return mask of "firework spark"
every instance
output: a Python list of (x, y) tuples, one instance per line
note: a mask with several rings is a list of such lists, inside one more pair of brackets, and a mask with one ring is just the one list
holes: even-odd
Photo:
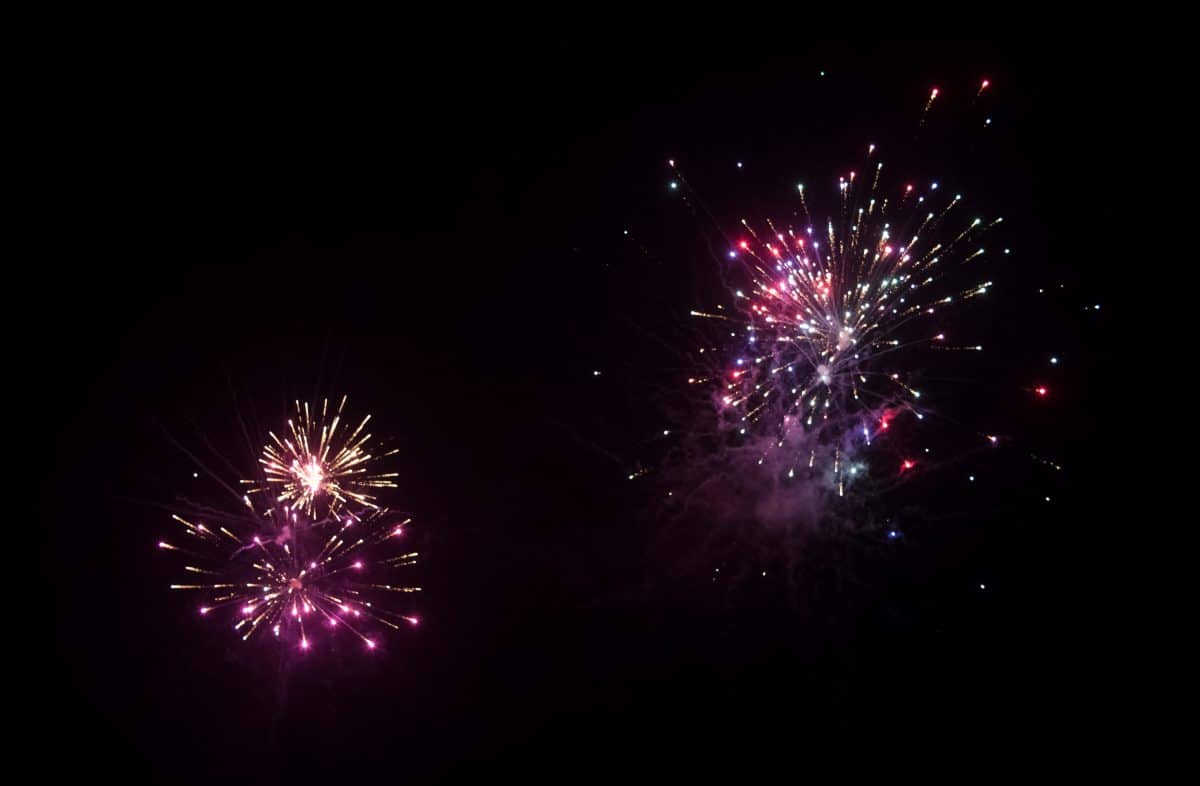
[(272, 431), (259, 460), (263, 473), (261, 480), (242, 480), (250, 492), (273, 495), (273, 502), (297, 506), (311, 517), (322, 511), (334, 514), (349, 502), (375, 510), (377, 488), (394, 488), (397, 474), (376, 472), (373, 467), (377, 458), (394, 454), (394, 450), (375, 456), (370, 449), (372, 434), (363, 432), (371, 417), (369, 413), (351, 432), (341, 418), (348, 397), (344, 396), (329, 421), (328, 399), (322, 401), (319, 414), (314, 420), (309, 404), (296, 401), (296, 418), (288, 420), (288, 435), (281, 439)]

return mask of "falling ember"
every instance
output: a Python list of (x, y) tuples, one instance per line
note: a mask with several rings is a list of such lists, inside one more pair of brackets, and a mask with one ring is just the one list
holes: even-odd
[(931, 91), (928, 99), (924, 106), (919, 123), (919, 125), (923, 125), (928, 113), (939, 93), (939, 89), (935, 86)]
[(1039, 386), (1035, 388), (1036, 395), (1044, 397), (1048, 394), (1048, 389), (1044, 386)]

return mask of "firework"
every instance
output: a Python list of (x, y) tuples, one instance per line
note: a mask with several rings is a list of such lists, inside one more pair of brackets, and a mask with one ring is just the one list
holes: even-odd
[(252, 494), (272, 495), (274, 502), (296, 506), (311, 516), (324, 512), (335, 513), (349, 502), (370, 509), (377, 509), (376, 494), (378, 489), (395, 487), (393, 479), (397, 473), (376, 472), (373, 468), (377, 458), (394, 454), (395, 450), (378, 455), (373, 454), (370, 447), (372, 436), (365, 428), (371, 417), (368, 413), (353, 431), (348, 429), (342, 417), (347, 398), (343, 396), (330, 420), (327, 399), (322, 401), (319, 414), (314, 418), (308, 403), (295, 402), (296, 416), (288, 421), (288, 435), (281, 439), (272, 431), (259, 460), (263, 474), (260, 480), (242, 480)]
[(379, 645), (373, 630), (382, 625), (392, 629), (417, 624), (418, 619), (409, 612), (396, 610), (396, 599), (422, 590), (392, 577), (401, 569), (414, 565), (419, 555), (404, 548), (405, 527), (412, 521), (382, 508), (311, 519), (301, 508), (285, 505), (271, 510), (269, 515), (207, 511), (202, 516), (171, 516), (183, 528), (182, 539), (160, 540), (157, 547), (180, 556), (187, 581), (170, 585), (173, 590), (192, 591), (204, 596), (197, 610), (203, 616), (222, 614), (235, 620), (233, 626), (244, 641), (256, 635), (272, 635), (307, 651), (322, 628), (331, 634), (345, 629), (370, 650)]
[[(866, 175), (854, 170), (839, 178), (833, 196), (835, 208), (818, 221), (810, 214), (803, 184), (796, 187), (799, 225), (779, 225), (768, 219), (755, 226), (744, 219), (727, 252), (741, 286), (733, 290), (733, 309), (693, 310), (693, 316), (718, 321), (729, 328), (722, 354), (728, 364), (706, 376), (690, 378), (689, 383), (712, 386), (723, 427), (752, 449), (758, 463), (791, 479), (802, 473), (823, 479), (839, 494), (868, 471), (865, 449), (884, 436), (898, 417), (925, 418), (920, 391), (915, 386), (914, 349), (982, 351), (982, 345), (952, 341), (936, 322), (945, 310), (986, 295), (993, 283), (978, 273), (987, 250), (980, 237), (1004, 219), (965, 215), (963, 196), (945, 193), (937, 183), (884, 185), (875, 145), (868, 147)], [(896, 475), (916, 470), (920, 463), (906, 456), (896, 463)], [(685, 183), (672, 162), (676, 182)]]
[[(296, 404), (296, 419), (287, 421), (290, 438), (280, 440), (273, 432), (261, 458), (264, 480), (242, 482), (252, 487), (234, 511), (193, 504), (171, 516), (183, 531), (156, 545), (180, 559), (186, 579), (169, 587), (201, 595), (198, 614), (227, 616), (243, 640), (268, 634), (307, 651), (322, 630), (333, 636), (344, 629), (369, 649), (377, 648), (380, 625), (393, 629), (419, 622), (403, 604), (422, 589), (402, 579), (404, 569), (415, 565), (419, 554), (404, 545), (408, 519), (380, 505), (372, 491), (393, 486), (395, 474), (375, 471), (366, 416), (353, 431), (343, 428), (342, 414), (346, 401), (344, 396), (330, 420), (327, 400), (314, 420), (307, 405)], [(258, 504), (250, 495), (259, 492)]]

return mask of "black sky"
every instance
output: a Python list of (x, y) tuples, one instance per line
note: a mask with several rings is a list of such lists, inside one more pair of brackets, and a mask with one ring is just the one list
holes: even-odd
[[(61, 700), (52, 733), (95, 767), (147, 782), (312, 782), (365, 774), (397, 780), (527, 765), (545, 779), (646, 771), (669, 777), (827, 764), (855, 772), (881, 762), (943, 762), (951, 750), (984, 771), (1045, 750), (1066, 757), (1106, 729), (1105, 714), (1123, 695), (1109, 677), (1123, 650), (1110, 625), (1124, 610), (1114, 582), (1136, 559), (1121, 543), (1121, 483), (1099, 424), (1117, 403), (1105, 375), (1122, 295), (1103, 274), (1116, 260), (1079, 249), (1090, 232), (1120, 219), (1105, 184), (1136, 174), (1117, 156), (1135, 121), (1112, 111), (1111, 95), (1124, 89), (1123, 63), (1089, 50), (1015, 46), (997, 49), (694, 58), (663, 51), (511, 51), (502, 45), (437, 50), (339, 34), (323, 45), (277, 55), (245, 41), (235, 55), (214, 43), (171, 58), (166, 39), (144, 54), (113, 43), (76, 72), (81, 93), (64, 136), (73, 153), (69, 274), (47, 271), (64, 336), (40, 374), (58, 433), (52, 496), (64, 600)], [(961, 98), (985, 75), (994, 82), (992, 138), (952, 125), (903, 165), (964, 184), (1006, 217), (1023, 273), (979, 330), (1018, 385), (1040, 374), (1056, 391), (1040, 410), (1017, 390), (978, 393), (1020, 438), (1063, 459), (1053, 507), (1034, 504), (1048, 480), (1016, 462), (1004, 466), (986, 509), (944, 528), (924, 524), (891, 551), (831, 545), (797, 588), (769, 579), (715, 591), (685, 576), (686, 553), (649, 560), (648, 487), (623, 478), (655, 452), (640, 436), (661, 429), (670, 350), (648, 336), (670, 336), (677, 319), (655, 316), (715, 292), (694, 224), (665, 190), (665, 158), (675, 156), (724, 217), (799, 180), (835, 176), (881, 134), (901, 149), (930, 84)], [(230, 421), (236, 411), (264, 426), (278, 422), (291, 399), (345, 393), (400, 445), (398, 499), (420, 522), (425, 625), (392, 641), (383, 657), (316, 657), (281, 665), (269, 642), (243, 646), (164, 589), (173, 576), (152, 546), (169, 525), (159, 505), (205, 489), (165, 433), (193, 446), (202, 434), (243, 466), (253, 460)], [(973, 498), (935, 477), (922, 489), (965, 506)], [(1034, 292), (1042, 285), (1066, 284), (1049, 308)], [(947, 117), (973, 118), (973, 107), (947, 100)], [(1105, 305), (1099, 319), (1082, 314), (1085, 301)], [(1009, 320), (1037, 311), (1037, 329)], [(1043, 361), (1052, 350), (1067, 361), (1052, 371)], [(734, 554), (749, 577), (759, 564)]]

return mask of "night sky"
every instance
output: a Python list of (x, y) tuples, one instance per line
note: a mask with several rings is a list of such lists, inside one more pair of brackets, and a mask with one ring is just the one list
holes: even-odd
[[(1124, 221), (1105, 184), (1135, 174), (1112, 151), (1135, 121), (1108, 111), (1124, 67), (1093, 52), (1031, 47), (991, 50), (821, 52), (714, 60), (560, 47), (518, 57), (503, 46), (438, 53), (338, 34), (338, 42), (280, 54), (199, 48), (194, 57), (111, 48), (78, 78), (69, 274), (48, 274), (65, 341), (40, 360), (52, 426), (53, 575), (63, 577), (61, 698), (49, 732), (70, 755), (135, 782), (392, 782), (448, 775), (494, 776), (520, 765), (538, 779), (779, 773), (798, 779), (820, 764), (849, 775), (880, 766), (942, 767), (961, 756), (966, 778), (1048, 753), (1069, 761), (1103, 735), (1122, 691), (1111, 677), (1128, 647), (1111, 622), (1124, 612), (1118, 578), (1133, 569), (1118, 500), (1124, 486), (1103, 422), (1119, 403), (1108, 366), (1122, 297), (1107, 250), (1082, 252), (1093, 230)], [(765, 210), (795, 182), (834, 178), (885, 139), (900, 167), (958, 184), (1007, 221), (1006, 240), (1020, 255), (974, 328), (989, 349), (982, 378), (1012, 383), (949, 393), (942, 405), (956, 414), (986, 411), (1019, 445), (988, 467), (989, 490), (967, 487), (965, 463), (913, 483), (903, 540), (812, 539), (800, 555), (771, 553), (769, 539), (717, 553), (700, 520), (695, 543), (666, 526), (655, 472), (631, 483), (627, 474), (662, 457), (651, 437), (667, 427), (673, 387), (686, 373), (687, 309), (722, 297), (701, 230), (666, 185), (673, 156), (722, 221)], [(394, 505), (413, 512), (421, 553), (421, 628), (389, 637), (384, 653), (283, 654), (267, 639), (245, 643), (165, 586), (177, 577), (155, 548), (176, 499), (213, 493), (172, 440), (253, 466), (235, 417), (274, 429), (293, 400), (344, 394), (400, 447)], [(916, 153), (909, 144), (923, 98), (935, 83), (955, 98)], [(994, 83), (987, 137), (967, 99), (984, 76)], [(1023, 451), (1051, 454), (1067, 468), (1054, 479), (1018, 460)], [(1054, 389), (1043, 403), (1020, 389), (1038, 381)], [(712, 567), (738, 578), (713, 582)]]

